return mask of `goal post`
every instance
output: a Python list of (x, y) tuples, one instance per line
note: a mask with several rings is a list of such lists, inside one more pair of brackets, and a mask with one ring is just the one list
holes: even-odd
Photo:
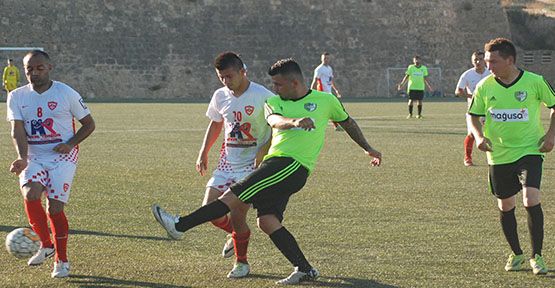
[[(396, 67), (387, 67), (385, 75), (385, 80), (387, 84), (387, 98), (395, 98), (406, 97), (406, 84), (404, 85), (402, 90), (400, 91), (397, 90), (397, 86), (401, 81), (404, 77), (407, 69), (406, 67), (402, 68)], [(435, 91), (430, 92), (426, 88), (425, 97), (443, 97), (442, 86), (442, 68), (438, 67), (428, 67), (428, 75), (427, 79), (430, 84)]]

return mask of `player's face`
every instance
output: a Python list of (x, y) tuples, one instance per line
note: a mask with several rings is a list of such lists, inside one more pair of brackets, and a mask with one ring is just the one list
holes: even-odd
[(331, 61), (331, 59), (330, 55), (322, 55), (321, 58), (322, 63), (325, 65), (329, 65)]
[(50, 79), (49, 78), (49, 73), (52, 69), (52, 66), (47, 59), (40, 55), (36, 55), (31, 57), (26, 57), (24, 60), (24, 68), (26, 77), (29, 83), (35, 86), (40, 86), (49, 84)]
[(484, 58), (488, 68), (495, 77), (502, 77), (510, 73), (513, 62), (513, 57), (509, 57), (505, 58), (499, 55), (499, 51), (495, 51), (491, 52), (487, 51)]
[(484, 55), (478, 55), (474, 54), (473, 56), (472, 54), (472, 62), (473, 66), (477, 69), (483, 69), (485, 66)]
[(233, 91), (237, 90), (240, 86), (245, 75), (245, 73), (244, 69), (241, 69), (237, 70), (233, 67), (232, 67), (221, 70), (216, 70), (217, 75), (222, 84), (228, 88)]
[(413, 64), (417, 66), (421, 65), (420, 64), (420, 59), (418, 58), (413, 58)]
[(295, 99), (296, 94), (295, 93), (294, 81), (283, 76), (283, 75), (278, 74), (271, 77), (272, 79), (273, 89), (281, 98), (286, 99)]

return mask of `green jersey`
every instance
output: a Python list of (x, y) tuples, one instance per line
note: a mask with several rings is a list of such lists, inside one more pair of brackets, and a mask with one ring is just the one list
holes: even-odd
[(424, 78), (428, 76), (428, 71), (426, 66), (422, 65), (418, 67), (412, 63), (411, 65), (409, 65), (405, 73), (405, 74), (409, 76), (408, 86), (407, 87), (407, 91), (413, 90), (424, 91), (425, 89), (425, 83)]
[(340, 102), (334, 95), (327, 93), (314, 90), (310, 90), (308, 94), (299, 99), (293, 100), (286, 100), (278, 96), (274, 96), (267, 99), (265, 108), (266, 118), (273, 114), (279, 115), (289, 118), (301, 118), (308, 117), (312, 119), (316, 128), (309, 131), (298, 128), (287, 129), (285, 130), (273, 129), (272, 134), (271, 147), (264, 159), (275, 157), (290, 157), (301, 163), (309, 172), (313, 170), (317, 159), (324, 144), (325, 132), (329, 120), (339, 122), (347, 120), (349, 116)]
[(508, 85), (503, 83), (491, 75), (478, 82), (468, 114), (475, 116), (485, 116), (484, 136), (491, 140), (493, 152), (487, 152), (488, 164), (493, 165), (512, 163), (527, 155), (544, 155), (539, 150), (540, 140), (544, 135), (544, 130), (540, 119), (541, 115), (541, 103), (550, 108), (555, 108), (555, 92), (542, 76), (526, 71), (522, 71), (514, 82)]

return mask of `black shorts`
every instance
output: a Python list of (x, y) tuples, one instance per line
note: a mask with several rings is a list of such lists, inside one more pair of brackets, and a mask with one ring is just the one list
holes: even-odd
[(540, 189), (540, 186), (542, 174), (543, 157), (539, 155), (527, 155), (512, 163), (497, 165), (489, 165), (489, 179), (490, 189), (493, 195), (500, 199), (505, 199), (515, 195), (525, 187), (531, 187)]
[(409, 90), (409, 96), (408, 94), (409, 99), (414, 100), (423, 100), (424, 96), (424, 91), (422, 90)]
[(232, 185), (230, 189), (239, 199), (245, 203), (252, 203), (257, 212), (258, 217), (265, 215), (272, 214), (282, 221), (284, 212), (290, 196), (301, 189), (306, 182), (308, 175), (308, 170), (297, 161), (292, 158), (286, 157), (273, 157), (262, 162), (258, 168), (242, 180)]

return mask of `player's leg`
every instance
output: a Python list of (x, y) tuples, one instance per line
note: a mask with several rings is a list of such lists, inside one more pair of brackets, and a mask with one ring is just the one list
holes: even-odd
[(412, 100), (413, 95), (412, 90), (410, 91), (409, 92), (408, 108), (409, 114), (407, 115), (407, 119), (410, 118), (412, 118), (413, 114), (413, 98)]
[(422, 106), (424, 94), (424, 91), (416, 91), (416, 97), (417, 113), (417, 118), (422, 118)]
[(520, 176), (521, 183), (523, 184), (523, 203), (527, 211), (527, 222), (530, 235), (532, 251), (532, 259), (530, 260), (530, 264), (533, 270), (534, 274), (545, 274), (548, 270), (542, 256), (542, 250), (544, 234), (544, 219), (543, 210), (541, 206), (541, 196), (540, 189), (543, 159), (539, 156), (535, 155), (530, 155), (524, 157), (520, 160), (523, 164)]
[(517, 175), (517, 164), (515, 163), (499, 165), (491, 165), (489, 168), (489, 180), (491, 192), (497, 197), (497, 202), (500, 213), (500, 223), (506, 240), (510, 247), (512, 252), (507, 261), (505, 267), (505, 271), (517, 271), (521, 269), (521, 266), (525, 259), (519, 241), (517, 229), (517, 223), (515, 215), (516, 195), (522, 188)]
[(24, 200), (24, 207), (30, 225), (33, 230), (39, 237), (41, 241), (41, 248), (28, 261), (28, 265), (32, 266), (41, 264), (48, 258), (52, 257), (55, 252), (48, 227), (47, 216), (44, 208), (42, 204), (41, 197), (45, 189), (47, 182), (47, 172), (40, 164), (33, 161), (29, 161), (28, 165), (24, 171), (20, 174), (19, 178), (21, 190)]
[(464, 165), (467, 166), (473, 166), (472, 157), (473, 146), (475, 142), (474, 137), (471, 131), (470, 117), (472, 117), (468, 114), (466, 114), (467, 135), (466, 136), (464, 140), (464, 149), (465, 153), (464, 160)]
[[(229, 216), (228, 215), (224, 215), (224, 216), (217, 219), (211, 220), (211, 223), (215, 226), (225, 231), (230, 234), (233, 230), (231, 220)], [(206, 190), (204, 198), (202, 203), (202, 207), (218, 199), (223, 193), (223, 192), (213, 187), (207, 187)]]
[(251, 232), (246, 220), (247, 215), (250, 205), (242, 203), (230, 211), (232, 226), (233, 224), (232, 242), (236, 258), (233, 268), (227, 275), (228, 278), (239, 278), (246, 277), (250, 272), (250, 267), (248, 262), (247, 253)]
[(69, 224), (64, 211), (64, 205), (68, 202), (76, 169), (76, 164), (69, 162), (60, 162), (58, 163), (53, 163), (49, 171), (49, 177), (50, 181), (49, 188), (46, 192), (47, 196), (48, 211), (48, 215), (56, 249), (55, 264), (51, 276), (54, 278), (63, 278), (69, 276), (69, 263), (67, 253), (67, 248), (69, 229)]

